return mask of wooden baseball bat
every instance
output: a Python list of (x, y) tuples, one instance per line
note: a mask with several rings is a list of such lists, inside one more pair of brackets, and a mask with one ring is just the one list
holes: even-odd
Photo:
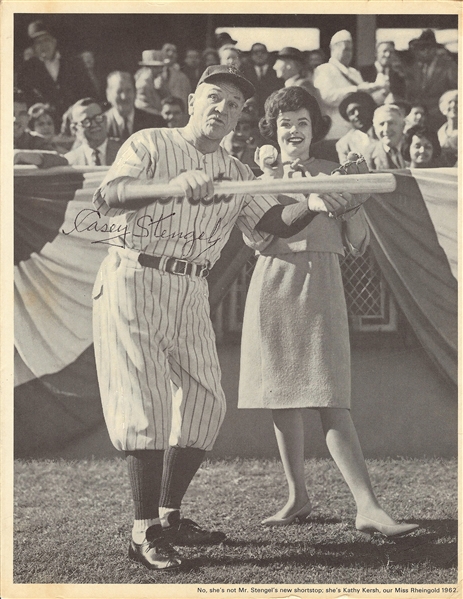
[[(393, 192), (396, 187), (396, 181), (393, 173), (380, 173), (376, 174), (367, 174), (343, 176), (320, 176), (308, 178), (288, 179), (272, 179), (245, 181), (226, 181), (214, 183), (214, 194), (218, 196), (249, 193), (250, 195), (288, 193), (301, 193), (308, 194), (312, 193), (349, 192), (355, 194)], [(126, 188), (125, 195), (127, 199), (141, 199), (158, 198), (171, 196), (180, 197), (184, 195), (181, 187), (172, 183), (165, 184), (131, 185)]]

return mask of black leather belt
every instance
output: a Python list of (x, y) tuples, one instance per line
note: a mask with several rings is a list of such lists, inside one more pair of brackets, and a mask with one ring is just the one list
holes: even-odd
[[(209, 273), (208, 265), (200, 265), (183, 260), (174, 258), (167, 258), (140, 253), (138, 259), (139, 262), (142, 266), (156, 269), (181, 276), (187, 275), (192, 276), (207, 277)], [(162, 267), (161, 266), (161, 261), (164, 261)]]

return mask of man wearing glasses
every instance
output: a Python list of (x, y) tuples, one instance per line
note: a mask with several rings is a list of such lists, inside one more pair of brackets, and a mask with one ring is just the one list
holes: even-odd
[(80, 145), (66, 154), (65, 157), (71, 166), (111, 166), (122, 143), (119, 139), (108, 138), (106, 117), (103, 113), (102, 109), (98, 102), (92, 98), (85, 98), (76, 102), (73, 106), (71, 112), (71, 128), (76, 137), (76, 140)]

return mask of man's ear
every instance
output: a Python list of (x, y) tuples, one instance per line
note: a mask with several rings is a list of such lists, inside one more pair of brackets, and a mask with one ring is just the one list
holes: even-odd
[(193, 111), (195, 95), (194, 93), (190, 93), (188, 97), (188, 113), (190, 116), (193, 115)]

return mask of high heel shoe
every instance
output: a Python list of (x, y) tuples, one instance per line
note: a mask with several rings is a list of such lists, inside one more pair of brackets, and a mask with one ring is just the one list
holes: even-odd
[(373, 533), (379, 533), (386, 537), (399, 537), (404, 536), (419, 528), (419, 524), (399, 524), (389, 525), (381, 523), (361, 515), (357, 515), (355, 524), (357, 530), (366, 536), (371, 537)]
[(268, 526), (284, 526), (292, 524), (295, 520), (304, 521), (313, 509), (309, 500), (301, 509), (294, 513), (284, 518), (280, 518), (275, 515), (265, 519), (261, 523), (261, 525)]

